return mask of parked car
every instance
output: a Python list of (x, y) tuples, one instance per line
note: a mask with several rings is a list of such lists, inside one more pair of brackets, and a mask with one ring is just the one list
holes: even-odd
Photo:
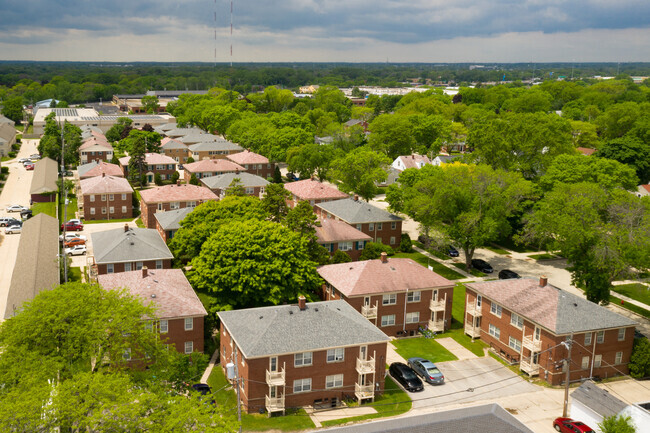
[(19, 221), (12, 217), (0, 217), (0, 227), (4, 227), (12, 225), (16, 225)]
[(488, 274), (493, 272), (493, 269), (491, 265), (485, 261), (481, 259), (472, 259), (471, 262), (472, 267), (484, 273)]
[[(78, 233), (66, 233), (65, 237), (65, 241), (67, 242), (74, 239), (81, 239), (85, 241), (87, 240), (87, 237)], [(63, 235), (59, 235), (59, 241), (64, 241), (64, 239)]]
[[(207, 396), (211, 396), (212, 392), (210, 386), (206, 384), (199, 383), (197, 384), (192, 384), (191, 389), (201, 394), (202, 397)], [(206, 403), (216, 404), (214, 399), (210, 398), (205, 400)]]
[(21, 210), (20, 215), (23, 220), (31, 218), (33, 215), (33, 213), (31, 209), (27, 209), (27, 210), (22, 211)]
[(508, 269), (503, 269), (505, 270), (501, 270), (498, 274), (498, 278), (501, 279), (516, 279), (521, 278), (521, 276), (515, 272)]
[(84, 239), (78, 238), (74, 238), (70, 240), (63, 243), (65, 248), (69, 248), (78, 245), (84, 245), (86, 244), (86, 240)]
[(433, 384), (444, 384), (444, 376), (434, 363), (424, 358), (415, 357), (407, 359), (408, 365), (412, 369), (427, 382)]
[(30, 171), (34, 170), (34, 166), (35, 167), (33, 163), (31, 164), (26, 164), (25, 167), (26, 170)]
[(79, 223), (70, 221), (65, 224), (66, 225), (62, 224), (61, 226), (61, 230), (64, 230), (64, 225), (66, 231), (82, 231), (83, 229), (83, 225)]
[(413, 392), (422, 391), (424, 388), (422, 381), (420, 380), (412, 369), (403, 363), (399, 362), (391, 364), (389, 368), (389, 372), (391, 376), (397, 380), (407, 391)]
[(25, 210), (28, 210), (28, 208), (24, 207), (23, 206), (14, 204), (15, 205), (11, 205), (6, 208), (6, 212), (21, 212)]
[(454, 247), (450, 245), (448, 248), (447, 254), (451, 257), (459, 257), (459, 251)]
[(75, 255), (85, 255), (87, 250), (85, 245), (78, 245), (69, 248), (65, 248), (65, 254), (70, 256)]
[(31, 162), (30, 158), (22, 158), (17, 161), (22, 164), (23, 164), (27, 162)]
[(79, 219), (70, 219), (66, 222), (71, 223), (82, 224), (81, 220)]
[(21, 233), (22, 229), (23, 228), (19, 225), (13, 225), (5, 228), (5, 234), (10, 234)]
[(595, 431), (585, 424), (579, 421), (576, 421), (570, 418), (559, 417), (555, 419), (553, 423), (553, 427), (559, 432), (564, 433), (586, 433), (593, 432)]
[(33, 154), (29, 156), (31, 157), (29, 158), (34, 159), (39, 159), (41, 158), (40, 154)]
[(292, 182), (300, 180), (300, 178), (293, 173), (292, 172), (288, 172), (286, 176), (287, 179)]

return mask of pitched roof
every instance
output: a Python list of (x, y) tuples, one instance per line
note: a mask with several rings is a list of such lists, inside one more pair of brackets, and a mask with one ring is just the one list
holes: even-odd
[(486, 282), (466, 283), (467, 287), (510, 310), (544, 327), (557, 335), (563, 335), (572, 332), (584, 332), (594, 330), (632, 326), (635, 322), (587, 300), (548, 284), (541, 288), (539, 280), (530, 278), (499, 280)]
[(358, 119), (351, 119), (344, 123), (344, 126), (350, 127), (358, 124), (362, 124), (363, 122), (362, 120)]
[(94, 136), (85, 140), (79, 148), (80, 151), (86, 151), (90, 149), (97, 148), (105, 149), (112, 151), (113, 148), (106, 139), (102, 139)]
[(0, 115), (0, 123), (8, 123), (12, 125), (12, 126), (15, 125), (15, 122), (12, 120), (8, 118), (1, 114)]
[(224, 159), (206, 159), (195, 162), (184, 165), (184, 170), (191, 173), (206, 172), (238, 172), (236, 171), (244, 172), (245, 168), (231, 161)]
[(188, 146), (185, 144), (179, 141), (172, 138), (166, 137), (162, 139), (161, 144), (161, 149), (182, 149), (187, 150)]
[(376, 421), (370, 423), (358, 424), (350, 426), (319, 430), (324, 433), (437, 433), (460, 432), (503, 433), (532, 433), (534, 432), (495, 402), (480, 406), (476, 406), (420, 415), (403, 417)]
[(180, 228), (180, 222), (190, 213), (195, 209), (190, 207), (186, 207), (180, 209), (172, 210), (164, 212), (156, 212), (154, 216), (160, 225), (163, 230), (176, 230)]
[(241, 151), (243, 148), (237, 144), (224, 140), (220, 140), (222, 141), (200, 142), (195, 144), (189, 145), (189, 150), (193, 152), (208, 151), (221, 151), (232, 150)]
[(457, 159), (461, 157), (460, 155), (439, 155), (435, 158), (433, 159), (437, 159), (442, 163), (450, 163)]
[(77, 169), (80, 180), (81, 179), (98, 176), (100, 176), (104, 174), (117, 177), (124, 177), (123, 173), (121, 169), (118, 165), (109, 163), (102, 161), (98, 162), (94, 161), (89, 163), (78, 166)]
[(203, 142), (211, 142), (219, 140), (223, 140), (223, 138), (212, 134), (206, 133), (202, 131), (195, 131), (195, 132), (179, 137), (178, 140), (188, 145)]
[(374, 222), (386, 222), (401, 221), (401, 218), (382, 209), (372, 205), (362, 200), (357, 200), (350, 198), (320, 203), (315, 205), (342, 220), (350, 224), (356, 224)]
[(302, 310), (296, 305), (284, 305), (238, 310), (217, 312), (219, 317), (246, 358), (252, 358), (272, 355), (310, 351), (333, 347), (341, 347), (390, 341), (387, 336), (346, 302), (341, 300), (307, 303), (306, 309)]
[(595, 153), (596, 151), (596, 149), (591, 148), (577, 147), (576, 150), (582, 154), (586, 156), (589, 156)]
[(203, 132), (201, 129), (197, 128), (172, 128), (174, 129), (167, 130), (165, 134), (169, 137), (175, 138), (191, 134)]
[(301, 200), (341, 199), (349, 197), (348, 195), (340, 191), (333, 186), (322, 183), (315, 179), (307, 179), (299, 181), (285, 184), (285, 189)]
[(108, 263), (129, 262), (165, 259), (172, 259), (173, 256), (159, 233), (155, 229), (135, 228), (129, 227), (127, 231), (123, 228), (113, 229), (101, 232), (96, 232), (91, 234), (92, 243), (94, 251), (95, 262), (98, 264)]
[(217, 200), (218, 198), (211, 190), (202, 186), (186, 184), (175, 185), (173, 184), (140, 191), (140, 198), (146, 203), (153, 203), (179, 201), (196, 201)]
[(20, 310), (23, 303), (31, 300), (39, 293), (44, 290), (49, 290), (59, 284), (59, 267), (58, 263), (59, 243), (58, 239), (59, 229), (58, 220), (44, 213), (40, 213), (24, 222), (19, 242), (16, 260), (7, 297), (6, 308), (3, 313), (6, 320)]
[(58, 166), (57, 162), (47, 157), (46, 157), (34, 163), (34, 172), (30, 189), (30, 194), (40, 194), (54, 192), (58, 190), (57, 180), (58, 178)]
[(616, 415), (625, 408), (627, 404), (610, 394), (607, 390), (599, 388), (593, 381), (587, 380), (571, 393), (572, 399), (581, 403), (603, 417), (607, 417)]
[(411, 168), (421, 168), (422, 165), (432, 164), (431, 160), (425, 155), (411, 154), (412, 155), (399, 156), (398, 158), (401, 162), (404, 169)]
[(380, 259), (355, 262), (326, 265), (316, 269), (322, 278), (333, 286), (347, 297), (371, 294), (391, 293), (425, 289), (453, 287), (454, 283), (410, 259), (404, 258), (387, 258), (385, 263)]
[(98, 282), (104, 289), (111, 290), (126, 288), (133, 295), (141, 299), (146, 304), (151, 303), (156, 307), (157, 319), (167, 319), (207, 315), (206, 311), (181, 269), (153, 269), (145, 271), (140, 270), (110, 274), (98, 275)]
[[(168, 156), (162, 154), (156, 153), (145, 153), (145, 163), (149, 165), (164, 164), (177, 164), (177, 162), (172, 158)], [(124, 166), (128, 165), (131, 157), (130, 156), (126, 156), (119, 159), (120, 164)]]
[(104, 175), (83, 179), (80, 182), (80, 188), (83, 195), (90, 194), (107, 194), (128, 193), (132, 193), (133, 191), (132, 187), (126, 179), (122, 177)]
[(237, 153), (229, 155), (226, 158), (236, 163), (241, 165), (246, 164), (268, 164), (269, 162), (268, 158), (256, 153), (252, 152), (248, 150), (244, 150), (244, 151)]
[(327, 243), (349, 241), (360, 241), (365, 240), (370, 241), (372, 238), (368, 235), (358, 230), (345, 222), (338, 220), (328, 218), (319, 220), (320, 225), (315, 227), (316, 231), (316, 235), (319, 243)]
[(244, 171), (239, 172), (232, 172), (200, 179), (201, 182), (207, 187), (211, 189), (221, 189), (228, 188), (234, 179), (238, 178), (243, 187), (266, 187), (269, 183), (267, 180), (259, 176), (248, 173)]

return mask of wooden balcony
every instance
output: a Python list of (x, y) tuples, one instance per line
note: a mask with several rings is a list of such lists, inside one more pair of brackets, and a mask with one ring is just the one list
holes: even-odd
[(266, 370), (266, 383), (270, 386), (284, 386), (285, 384), (285, 370), (283, 369), (280, 371), (276, 372), (272, 372), (268, 370)]
[(359, 383), (355, 383), (355, 394), (356, 398), (360, 401), (366, 399), (374, 399), (374, 388), (372, 384), (368, 385), (360, 385)]
[(428, 330), (435, 332), (443, 332), (444, 330), (444, 322), (443, 320), (439, 320), (433, 321), (434, 320), (429, 320), (428, 325)]
[(378, 318), (377, 317), (378, 311), (377, 312), (378, 308), (377, 305), (373, 306), (369, 305), (363, 305), (361, 311), (362, 315), (369, 320)]
[(474, 317), (478, 317), (482, 316), (481, 309), (481, 307), (477, 307), (475, 302), (470, 302), (472, 303), (467, 303), (466, 312), (468, 314), (469, 314)]
[(522, 359), (520, 363), (520, 370), (525, 372), (526, 373), (530, 376), (534, 376), (539, 374), (539, 364), (530, 363), (529, 360), (523, 359)]
[(540, 352), (541, 350), (542, 345), (541, 340), (534, 340), (532, 335), (530, 336), (524, 336), (522, 344), (523, 347), (531, 351), (532, 352)]
[(441, 300), (433, 299), (430, 302), (430, 310), (433, 311), (445, 311), (446, 304), (445, 299)]
[(270, 414), (274, 412), (285, 412), (285, 400), (284, 395), (277, 397), (271, 397), (267, 395), (265, 404), (267, 412)]
[(481, 336), (481, 332), (480, 327), (474, 327), (470, 324), (466, 324), (464, 330), (465, 334), (469, 335), (472, 338), (480, 338)]
[(375, 357), (364, 360), (357, 358), (356, 363), (356, 371), (360, 374), (370, 374), (375, 372)]

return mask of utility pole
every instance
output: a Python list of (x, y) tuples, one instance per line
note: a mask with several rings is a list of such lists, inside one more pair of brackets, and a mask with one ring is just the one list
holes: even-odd
[(563, 417), (567, 418), (568, 408), (568, 402), (569, 390), (570, 376), (571, 354), (571, 349), (573, 341), (573, 334), (572, 332), (565, 342), (561, 343), (568, 349), (568, 357), (564, 360), (565, 364), (566, 371), (565, 382), (564, 403), (563, 408)]
[(240, 386), (240, 378), (238, 372), (238, 362), (237, 357), (238, 351), (236, 348), (234, 352), (235, 376), (237, 396), (237, 409), (238, 413), (239, 433), (242, 433), (241, 410)]
[(68, 279), (67, 258), (65, 251), (66, 230), (67, 210), (67, 191), (65, 187), (64, 180), (65, 171), (64, 152), (64, 128), (65, 124), (62, 124), (61, 129), (61, 185), (60, 194), (63, 193), (63, 207), (64, 205), (63, 214), (64, 218), (62, 223), (63, 229), (63, 243), (61, 247), (63, 263), (64, 265), (64, 283), (67, 283)]

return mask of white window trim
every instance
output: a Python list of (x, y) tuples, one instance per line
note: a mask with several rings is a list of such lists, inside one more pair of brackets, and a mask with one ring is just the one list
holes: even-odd
[(336, 374), (334, 375), (326, 376), (326, 389), (342, 388), (343, 384), (344, 378), (343, 374)]
[(585, 333), (584, 344), (587, 345), (591, 345), (592, 341), (593, 333), (589, 332), (587, 333)]
[(493, 324), (489, 324), (489, 334), (495, 338), (496, 338), (500, 340), (500, 329), (494, 325)]
[(623, 341), (625, 340), (626, 328), (620, 328), (618, 332), (618, 341)]
[(597, 344), (601, 344), (604, 343), (605, 335), (605, 331), (599, 331), (597, 332), (597, 336), (596, 338)]
[[(311, 390), (311, 382), (312, 382), (311, 378), (307, 378), (303, 379), (298, 379), (294, 380), (293, 387), (293, 392), (294, 394), (299, 393), (310, 392)], [(299, 389), (297, 389), (297, 384), (299, 387)]]
[(418, 312), (408, 312), (406, 315), (406, 316), (405, 320), (407, 324), (418, 323), (420, 316), (419, 318), (420, 313)]
[[(382, 327), (393, 326), (395, 325), (395, 314), (391, 314), (393, 315), (386, 315), (381, 317), (381, 325)], [(386, 319), (386, 322), (383, 320)]]
[(326, 359), (327, 363), (331, 363), (344, 362), (345, 350), (344, 348), (336, 348), (334, 349), (328, 349), (327, 352)]
[(524, 322), (523, 317), (522, 317), (517, 314), (513, 312), (512, 314), (511, 312), (511, 322), (510, 320), (511, 325), (519, 329), (522, 329), (523, 327)]
[(623, 352), (621, 351), (617, 352), (616, 351), (615, 360), (615, 365), (619, 365), (622, 364)]
[[(301, 352), (303, 353), (298, 353), (294, 354), (294, 367), (302, 367), (311, 366), (313, 363), (313, 352)], [(305, 358), (308, 358), (308, 363), (306, 362)]]
[(498, 304), (492, 301), (491, 303), (490, 310), (491, 314), (492, 314), (500, 318), (501, 316), (502, 318), (502, 307)]
[(168, 332), (168, 320), (164, 319), (160, 319), (162, 320), (159, 320), (159, 331), (162, 335), (163, 334)]
[(394, 294), (384, 294), (382, 297), (382, 305), (396, 305), (397, 301), (397, 294), (393, 293)]
[[(414, 291), (408, 292), (407, 297), (407, 302), (410, 303), (416, 303), (421, 301), (421, 291), (417, 290), (418, 291)], [(410, 297), (411, 299), (408, 298)]]
[(594, 358), (594, 368), (601, 368), (602, 364), (602, 354), (596, 354)]
[(185, 331), (189, 331), (193, 330), (193, 319), (192, 317), (188, 317), (184, 319), (184, 329)]
[[(184, 344), (184, 353), (187, 354), (191, 354), (193, 351), (193, 341), (186, 341)], [(189, 345), (189, 350), (188, 347), (188, 343)]]

